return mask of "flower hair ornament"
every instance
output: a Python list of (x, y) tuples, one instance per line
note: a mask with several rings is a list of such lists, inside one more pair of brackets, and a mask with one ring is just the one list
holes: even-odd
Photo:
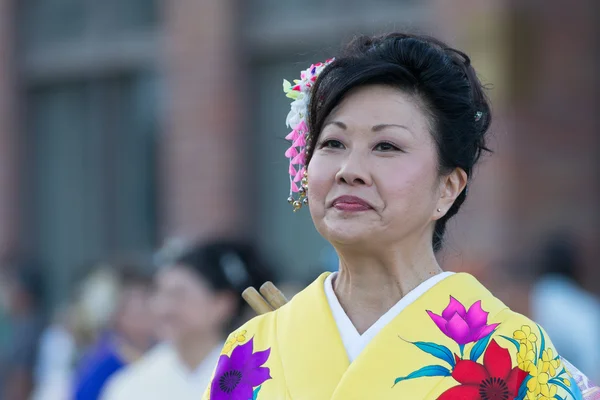
[(285, 79), (283, 82), (283, 90), (287, 97), (292, 99), (291, 109), (286, 118), (286, 125), (293, 130), (286, 136), (286, 140), (291, 141), (291, 146), (286, 150), (285, 155), (289, 160), (290, 190), (288, 201), (293, 207), (294, 211), (299, 210), (303, 204), (308, 204), (307, 191), (307, 172), (306, 168), (307, 146), (310, 137), (310, 133), (308, 129), (307, 116), (312, 87), (319, 75), (335, 59), (330, 59), (322, 63), (313, 64), (307, 69), (301, 72), (299, 80), (294, 80), (294, 85)]

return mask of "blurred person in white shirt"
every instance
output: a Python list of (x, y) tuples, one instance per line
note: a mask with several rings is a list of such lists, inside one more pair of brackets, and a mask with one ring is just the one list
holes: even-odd
[(72, 320), (74, 311), (69, 307), (65, 307), (58, 310), (52, 322), (44, 331), (40, 339), (38, 354), (35, 373), (36, 383), (34, 392), (30, 400), (68, 400), (71, 387), (71, 378), (77, 351), (77, 345), (73, 330)]
[(136, 398), (147, 400), (196, 400), (200, 398), (210, 379), (223, 347), (225, 334), (243, 314), (244, 306), (240, 293), (249, 286), (257, 286), (268, 280), (268, 269), (251, 246), (235, 241), (217, 240), (212, 242), (200, 244), (174, 256), (171, 261), (165, 261), (155, 277), (156, 289), (155, 308), (157, 316), (159, 335), (165, 340), (143, 358), (115, 376), (109, 383), (100, 399), (105, 400), (128, 400)]
[(564, 231), (551, 236), (542, 249), (540, 262), (541, 274), (532, 287), (530, 305), (533, 319), (546, 329), (554, 344), (561, 355), (595, 382), (600, 382), (600, 347), (598, 339), (600, 338), (600, 299), (584, 289), (580, 282), (581, 264), (575, 239)]

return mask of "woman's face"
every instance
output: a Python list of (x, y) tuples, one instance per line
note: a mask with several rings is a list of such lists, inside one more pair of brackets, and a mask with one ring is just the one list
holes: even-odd
[(154, 322), (151, 310), (149, 306), (150, 294), (150, 288), (142, 284), (132, 284), (127, 287), (123, 288), (120, 294), (120, 299), (118, 309), (116, 315), (116, 323), (118, 331), (132, 342), (136, 346), (140, 348), (150, 345), (154, 338)]
[(174, 341), (184, 341), (188, 338), (201, 337), (214, 334), (220, 334), (224, 324), (231, 318), (232, 310), (231, 295), (214, 292), (206, 282), (188, 268), (184, 266), (174, 265), (160, 272), (157, 276), (157, 288), (154, 306), (157, 318), (159, 335), (162, 339)]
[(437, 208), (446, 204), (439, 199), (447, 194), (444, 185), (445, 179), (439, 175), (437, 150), (430, 129), (429, 121), (414, 97), (396, 89), (380, 85), (361, 87), (350, 93), (328, 117), (324, 124), (308, 168), (308, 192), (310, 212), (317, 229), (325, 238), (335, 245), (363, 244), (371, 246), (385, 245), (404, 240), (411, 242), (427, 237), (430, 242), (435, 220), (442, 216), (446, 209), (437, 213)]

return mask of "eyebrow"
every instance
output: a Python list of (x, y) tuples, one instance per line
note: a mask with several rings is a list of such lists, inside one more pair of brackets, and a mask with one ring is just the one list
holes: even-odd
[(337, 121), (328, 121), (323, 125), (323, 129), (324, 128), (329, 125), (335, 125), (344, 130), (348, 129), (347, 128), (347, 127), (344, 123)]
[[(412, 133), (412, 132), (407, 126), (399, 124), (379, 124), (372, 127), (372, 131), (375, 132), (379, 132), (385, 129), (392, 127), (400, 128)], [(330, 125), (335, 125), (343, 130), (347, 130), (347, 126), (343, 123), (339, 121), (330, 121), (326, 123), (325, 123), (324, 127)]]
[(392, 127), (400, 128), (405, 130), (409, 132), (411, 132), (409, 128), (407, 126), (399, 124), (379, 124), (372, 127), (372, 129), (373, 132), (378, 132), (387, 128)]

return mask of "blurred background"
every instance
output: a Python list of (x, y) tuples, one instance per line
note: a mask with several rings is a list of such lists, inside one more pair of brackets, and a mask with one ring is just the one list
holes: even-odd
[[(35, 388), (40, 336), (49, 324), (71, 322), (89, 281), (123, 260), (134, 261), (152, 276), (154, 253), (167, 242), (232, 237), (251, 242), (274, 266), (275, 280), (301, 287), (323, 271), (337, 269), (335, 253), (314, 230), (308, 212), (293, 213), (286, 201), (288, 190), (285, 117), (290, 106), (282, 91), (282, 79), (295, 79), (301, 69), (328, 57), (356, 33), (379, 33), (400, 29), (435, 35), (469, 53), (483, 81), (489, 85), (495, 116), (491, 146), (496, 153), (484, 159), (471, 186), (468, 201), (450, 229), (441, 261), (447, 269), (473, 273), (509, 306), (538, 320), (549, 332), (562, 352), (590, 376), (600, 377), (600, 312), (597, 297), (600, 293), (600, 113), (600, 23), (600, 3), (596, 0), (370, 0), (241, 1), (227, 0), (0, 0), (0, 379), (5, 399), (26, 399)], [(88, 325), (99, 331), (110, 316), (100, 315)], [(8, 394), (6, 380), (20, 383)], [(107, 311), (96, 303), (95, 313)]]

